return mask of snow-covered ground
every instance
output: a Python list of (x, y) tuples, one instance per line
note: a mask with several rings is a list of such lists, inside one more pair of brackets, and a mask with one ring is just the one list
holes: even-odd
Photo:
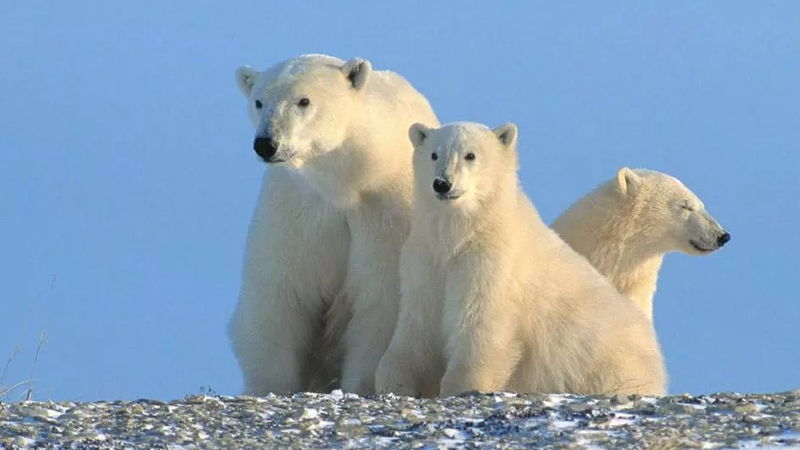
[(335, 391), (330, 394), (298, 394), (293, 396), (243, 397), (192, 396), (169, 402), (146, 400), (126, 402), (0, 404), (0, 447), (19, 448), (89, 449), (98, 448), (157, 448), (180, 449), (203, 448), (269, 448), (273, 447), (365, 449), (372, 448), (458, 449), (463, 448), (693, 448), (708, 449), (800, 446), (800, 391), (778, 394), (749, 395), (721, 394), (702, 396), (593, 398), (564, 395), (524, 395), (506, 394), (478, 395), (429, 400), (389, 396), (364, 398)]

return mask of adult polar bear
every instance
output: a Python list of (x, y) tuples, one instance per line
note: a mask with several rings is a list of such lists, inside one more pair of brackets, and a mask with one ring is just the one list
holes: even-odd
[(664, 395), (667, 377), (652, 324), (598, 272), (545, 225), (520, 186), (517, 174), (517, 127), (510, 123), (492, 130), (478, 124), (456, 123), (435, 130), (419, 123), (408, 131), (414, 145), (415, 209), (413, 226), (401, 254), (402, 301), (396, 333), (376, 373), (376, 390), (406, 395), (451, 395), (469, 391), (566, 392), (580, 394), (636, 393)]
[(645, 169), (630, 169), (624, 166), (613, 178), (579, 200), (553, 222), (552, 227), (572, 248), (582, 255), (622, 293), (629, 297), (640, 310), (652, 321), (653, 301), (659, 272), (665, 253), (677, 251), (692, 255), (709, 255), (727, 243), (732, 237), (706, 210), (702, 201), (679, 180), (667, 174)]
[(388, 71), (373, 71), (370, 62), (356, 58), (346, 62), (326, 55), (302, 55), (261, 72), (243, 66), (237, 70), (237, 84), (248, 100), (248, 113), (255, 129), (254, 151), (272, 167), (266, 173), (248, 235), (240, 298), (228, 329), (244, 377), (245, 391), (250, 394), (281, 393), (331, 387), (338, 376), (344, 390), (364, 394), (374, 391), (374, 372), (390, 340), (396, 322), (399, 294), (398, 262), (400, 247), (410, 227), (412, 196), (411, 144), (407, 133), (411, 123), (439, 124), (426, 98), (400, 76)]

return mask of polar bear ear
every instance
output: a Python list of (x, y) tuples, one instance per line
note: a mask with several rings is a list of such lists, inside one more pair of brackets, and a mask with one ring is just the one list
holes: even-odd
[(516, 146), (518, 133), (518, 127), (513, 123), (505, 123), (494, 129), (493, 132), (504, 146), (510, 149), (512, 149)]
[(617, 183), (619, 192), (623, 195), (632, 195), (636, 190), (640, 181), (638, 175), (634, 171), (627, 167), (622, 167), (617, 174)]
[(409, 137), (412, 143), (415, 148), (419, 148), (430, 135), (433, 130), (425, 125), (421, 123), (414, 123), (409, 129)]
[(354, 89), (359, 90), (363, 88), (368, 82), (372, 71), (372, 67), (369, 61), (358, 58), (354, 58), (343, 65), (340, 69), (351, 83)]
[(248, 66), (241, 66), (236, 71), (236, 76), (237, 84), (241, 92), (247, 97), (249, 97), (251, 93), (258, 76), (258, 72)]

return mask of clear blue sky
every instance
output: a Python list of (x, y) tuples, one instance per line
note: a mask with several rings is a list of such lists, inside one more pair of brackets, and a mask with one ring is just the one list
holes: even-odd
[(251, 150), (252, 132), (234, 77), (234, 68), (245, 63), (261, 69), (298, 54), (315, 52), (370, 59), (376, 68), (396, 70), (427, 95), (442, 121), (469, 120), (495, 125), (512, 120), (519, 125), (523, 186), (548, 222), (623, 164), (673, 173), (695, 191), (734, 238), (722, 251), (704, 259), (675, 254), (667, 257), (655, 303), (656, 324), (671, 376), (671, 392), (774, 391), (800, 387), (800, 265), (798, 227), (800, 219), (800, 2), (524, 2), (495, 5), (484, 2), (266, 2), (147, 1), (137, 2), (6, 2), (0, 21), (0, 365), (17, 344), (23, 352), (13, 363), (6, 384), (28, 377), (40, 328), (50, 334), (37, 366), (37, 399), (80, 400), (152, 397), (177, 398), (207, 385), (226, 395), (240, 392), (242, 380), (223, 331), (237, 299), (244, 240), (264, 167)]

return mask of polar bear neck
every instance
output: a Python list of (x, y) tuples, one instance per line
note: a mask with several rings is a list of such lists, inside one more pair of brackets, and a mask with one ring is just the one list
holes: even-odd
[(442, 207), (438, 200), (427, 200), (435, 202), (434, 212), (428, 211), (424, 201), (415, 202), (415, 217), (422, 229), (429, 230), (427, 238), (431, 248), (437, 249), (436, 253), (441, 262), (445, 262), (455, 257), (467, 248), (487, 242), (501, 243), (508, 242), (504, 247), (511, 249), (514, 238), (519, 230), (510, 224), (520, 223), (514, 218), (509, 218), (509, 215), (517, 215), (528, 212), (526, 205), (520, 205), (521, 201), (530, 204), (515, 179), (503, 183), (504, 187), (498, 190), (496, 195), (485, 198), (476, 209), (466, 211), (456, 208)]
[(642, 230), (638, 218), (641, 212), (639, 205), (634, 202), (621, 201), (615, 193), (610, 191), (615, 188), (609, 183), (600, 187), (577, 202), (566, 211), (553, 223), (552, 228), (575, 250), (582, 255), (623, 294), (629, 297), (646, 316), (652, 321), (653, 299), (657, 286), (658, 275), (663, 259), (664, 254), (662, 250), (642, 239)]
[[(337, 149), (318, 155), (307, 161), (297, 169), (310, 186), (321, 196), (342, 209), (351, 210), (362, 207), (365, 201), (378, 195), (389, 198), (410, 207), (411, 199), (411, 150), (409, 142), (405, 159), (402, 151), (387, 152), (378, 150), (376, 142), (360, 142), (356, 139), (349, 139)], [(385, 161), (376, 161), (381, 156)]]

